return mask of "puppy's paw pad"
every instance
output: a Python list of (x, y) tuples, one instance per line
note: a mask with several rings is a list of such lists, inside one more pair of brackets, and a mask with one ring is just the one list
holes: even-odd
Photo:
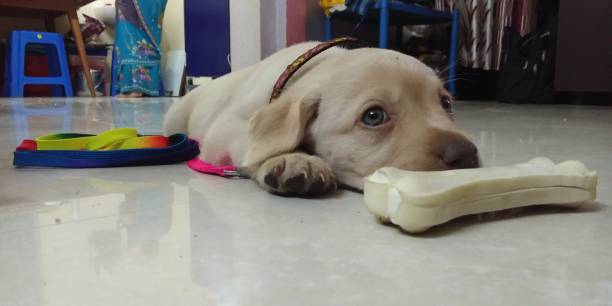
[(337, 188), (335, 177), (329, 168), (320, 158), (302, 153), (290, 153), (275, 157), (266, 161), (259, 170), (258, 180), (261, 185), (276, 193), (295, 195), (316, 196), (329, 193), (335, 191)]
[(325, 175), (321, 173), (311, 184), (307, 192), (309, 194), (322, 194), (325, 192), (326, 186), (326, 180), (324, 176)]
[(265, 184), (274, 189), (278, 188), (279, 186), (279, 181), (278, 183), (279, 178), (282, 174), (284, 171), (284, 162), (283, 165), (278, 165), (272, 168), (272, 170), (265, 175), (264, 180)]
[(319, 172), (319, 174), (314, 176), (310, 183), (309, 187), (305, 193), (309, 195), (319, 195), (333, 192), (337, 190), (337, 185), (334, 176), (329, 172), (323, 170)]
[(303, 173), (301, 173), (297, 175), (289, 178), (285, 181), (284, 185), (285, 191), (292, 193), (297, 193), (297, 194), (301, 193), (305, 186), (307, 182), (306, 179), (306, 175)]

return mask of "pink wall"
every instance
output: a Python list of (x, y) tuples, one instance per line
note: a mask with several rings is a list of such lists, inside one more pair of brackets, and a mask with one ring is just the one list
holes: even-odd
[(287, 46), (302, 42), (306, 40), (306, 20), (307, 2), (315, 2), (311, 0), (287, 0), (287, 21), (286, 38)]

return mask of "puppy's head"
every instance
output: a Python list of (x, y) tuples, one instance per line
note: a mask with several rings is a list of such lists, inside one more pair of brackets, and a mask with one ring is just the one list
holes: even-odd
[(429, 68), (414, 58), (397, 52), (379, 49), (356, 49), (330, 57), (319, 63), (296, 81), (279, 99), (257, 113), (251, 121), (250, 142), (246, 162), (260, 161), (271, 156), (301, 148), (320, 157), (330, 165), (340, 183), (361, 190), (363, 178), (379, 168), (387, 166), (410, 170), (427, 171), (479, 167), (478, 149), (458, 129), (453, 120), (451, 97), (436, 74)]

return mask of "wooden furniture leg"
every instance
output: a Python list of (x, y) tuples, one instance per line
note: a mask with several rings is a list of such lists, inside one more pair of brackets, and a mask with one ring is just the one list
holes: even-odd
[(73, 34), (74, 34), (75, 40), (85, 76), (89, 91), (92, 97), (96, 97), (94, 86), (86, 53), (84, 42), (80, 28), (77, 15), (76, 13), (76, 9), (72, 9), (67, 12), (70, 22)]

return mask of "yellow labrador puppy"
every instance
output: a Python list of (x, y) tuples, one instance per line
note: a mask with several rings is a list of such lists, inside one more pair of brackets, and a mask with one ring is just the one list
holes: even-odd
[(338, 184), (362, 190), (363, 178), (379, 168), (386, 166), (422, 171), (478, 167), (479, 159), (476, 147), (459, 131), (452, 118), (451, 98), (438, 77), (432, 70), (413, 57), (389, 50), (370, 48), (348, 50), (340, 47), (334, 47), (315, 56), (290, 77), (281, 95), (276, 99), (269, 101), (275, 82), (287, 66), (303, 53), (316, 46), (317, 42), (307, 42), (279, 51), (256, 65), (228, 74), (194, 90), (171, 106), (166, 116), (164, 126), (166, 134), (185, 133), (200, 142), (202, 147), (201, 159), (216, 164), (234, 164), (264, 188), (275, 193), (294, 195), (318, 195), (335, 191)]

